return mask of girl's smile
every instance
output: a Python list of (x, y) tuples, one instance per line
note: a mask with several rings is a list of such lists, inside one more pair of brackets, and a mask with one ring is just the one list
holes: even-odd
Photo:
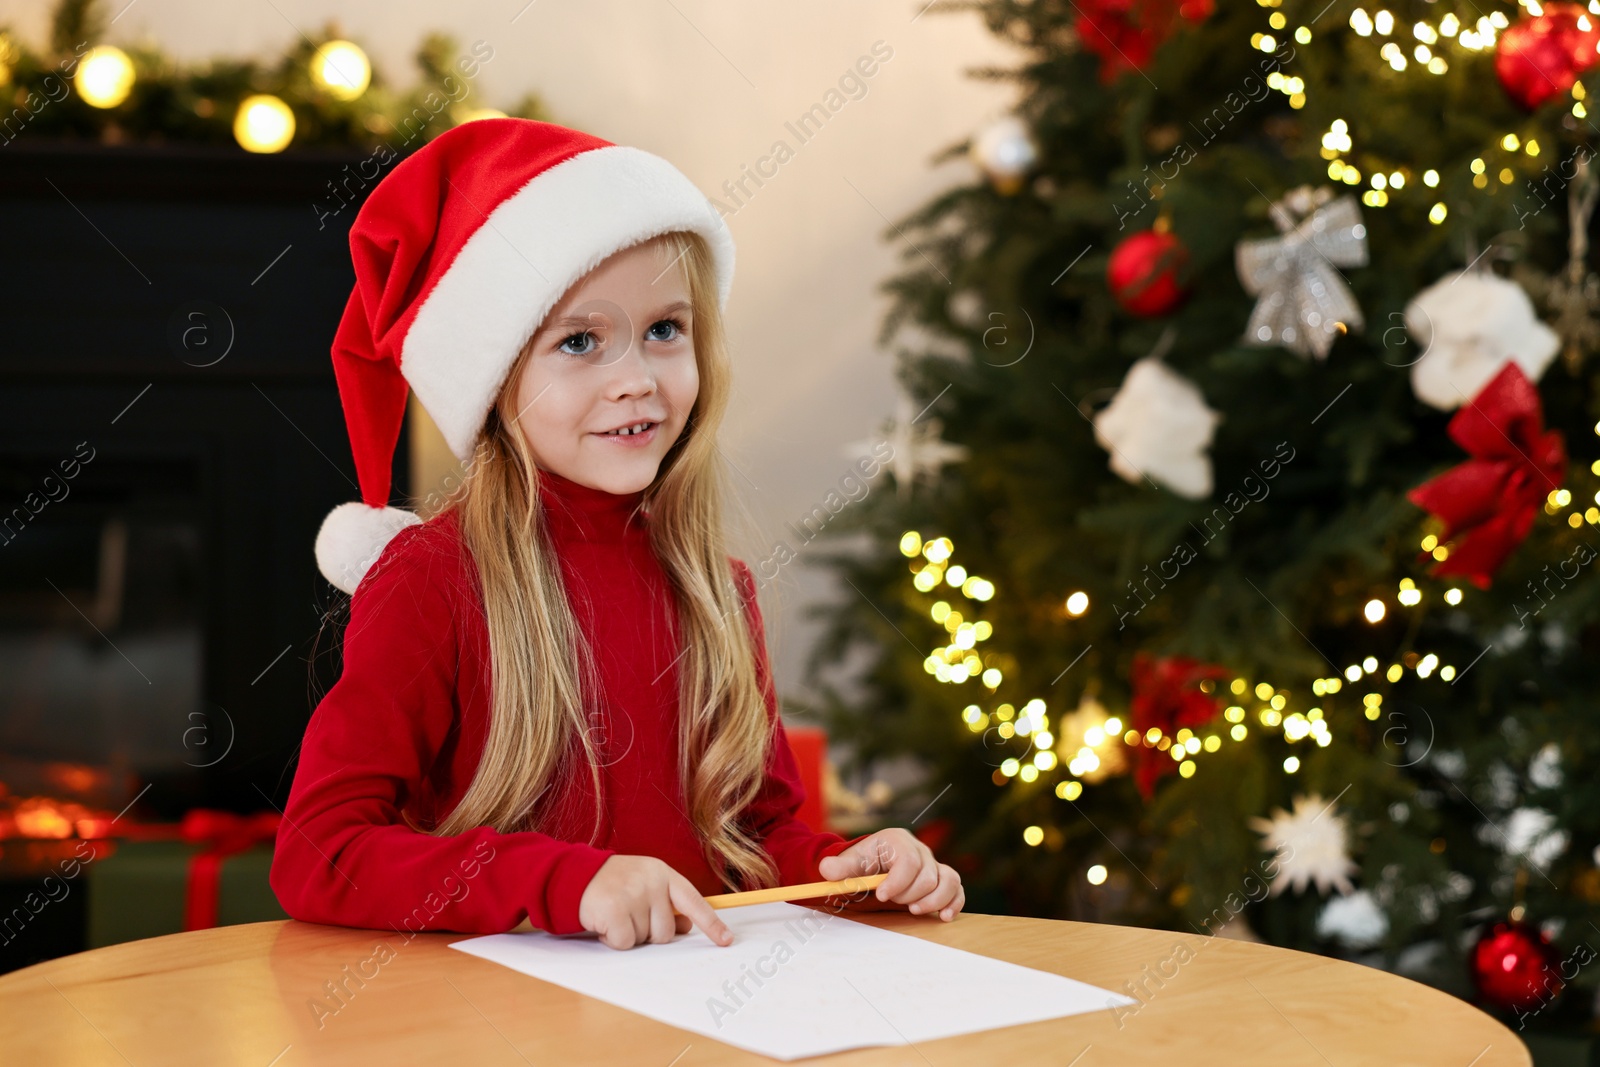
[(641, 447), (653, 440), (661, 424), (659, 420), (641, 422), (618, 430), (608, 431), (597, 435), (609, 442), (625, 447)]

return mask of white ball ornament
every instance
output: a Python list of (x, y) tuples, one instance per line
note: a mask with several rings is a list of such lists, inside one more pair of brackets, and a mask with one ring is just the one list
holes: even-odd
[(1476, 395), (1509, 361), (1518, 363), (1530, 381), (1537, 382), (1560, 348), (1558, 334), (1538, 319), (1531, 299), (1521, 286), (1486, 269), (1450, 273), (1416, 295), (1403, 314), (1407, 332), (1423, 347), (1423, 353), (1411, 366), (1412, 387), (1418, 398), (1437, 409), (1452, 410)]
[(971, 156), (997, 188), (1006, 193), (1015, 192), (1021, 185), (1022, 179), (1038, 159), (1038, 149), (1026, 124), (1013, 114), (991, 123), (978, 133), (971, 143)]

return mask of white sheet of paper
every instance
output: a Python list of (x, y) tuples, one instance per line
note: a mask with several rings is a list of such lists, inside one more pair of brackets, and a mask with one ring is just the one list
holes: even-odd
[(736, 937), (728, 947), (714, 945), (696, 928), (668, 943), (640, 945), (625, 951), (612, 949), (595, 938), (554, 937), (543, 931), (491, 935), (454, 942), (449, 946), (657, 1020), (777, 1059), (790, 1060), (862, 1047), (913, 1044), (951, 1036), (1134, 1004), (1134, 999), (1071, 979), (859, 923), (834, 913), (778, 902), (728, 909), (721, 915)]

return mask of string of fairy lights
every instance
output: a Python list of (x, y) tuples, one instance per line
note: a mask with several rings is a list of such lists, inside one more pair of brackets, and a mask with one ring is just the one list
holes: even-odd
[[(1500, 32), (1510, 25), (1509, 17), (1497, 10), (1468, 23), (1450, 11), (1434, 22), (1419, 20), (1406, 27), (1386, 8), (1372, 12), (1357, 6), (1349, 17), (1349, 26), (1360, 36), (1384, 39), (1378, 53), (1394, 71), (1405, 71), (1413, 64), (1433, 75), (1443, 75), (1451, 66), (1443, 51), (1449, 45), (1464, 53), (1482, 53), (1494, 49)], [(1330, 180), (1352, 186), (1367, 185), (1361, 201), (1370, 208), (1387, 207), (1391, 193), (1419, 186), (1417, 176), (1408, 164), (1364, 169), (1350, 160), (1355, 146), (1347, 120), (1335, 117), (1321, 139), (1321, 154), (1327, 161)], [(1497, 142), (1499, 161), (1492, 150), (1476, 157), (1468, 164), (1474, 188), (1485, 191), (1492, 185), (1491, 171), (1500, 184), (1511, 185), (1516, 179), (1516, 171), (1507, 164), (1519, 152), (1530, 159), (1541, 155), (1539, 140), (1507, 131)], [(1269, 86), (1287, 95), (1292, 109), (1304, 108), (1306, 99), (1304, 79), (1274, 71), (1266, 78)], [(1300, 25), (1289, 34), (1286, 16), (1274, 9), (1268, 17), (1269, 26), (1302, 45), (1312, 41), (1311, 27)], [(1581, 80), (1571, 85), (1571, 114), (1580, 119), (1587, 117), (1586, 90)], [(1278, 48), (1281, 40), (1272, 32), (1256, 32), (1251, 39), (1251, 47), (1270, 54)], [(1448, 217), (1448, 206), (1437, 199), (1428, 207), (1428, 220), (1438, 226)], [(1438, 169), (1426, 168), (1419, 177), (1421, 189), (1436, 189), (1442, 180)], [(1518, 0), (1531, 16), (1543, 13), (1538, 0)], [(1283, 0), (1257, 0), (1259, 7), (1278, 9)], [(1600, 0), (1589, 0), (1588, 12), (1600, 17)], [(1589, 28), (1582, 19), (1579, 28)]]
[[(99, 45), (84, 53), (72, 78), (80, 98), (93, 108), (114, 109), (127, 100), (136, 82), (135, 65), (127, 53), (113, 45)], [(268, 92), (246, 96), (237, 106), (232, 127), (236, 141), (249, 152), (274, 153), (284, 150), (293, 139), (296, 125), (293, 111), (284, 100)], [(314, 85), (335, 99), (346, 102), (359, 98), (370, 87), (372, 72), (371, 62), (361, 48), (348, 40), (331, 40), (317, 47), (309, 62), (308, 73)], [(485, 117), (504, 117), (504, 112), (486, 107), (465, 112), (462, 122)], [(0, 34), (0, 70), (10, 65), (9, 49)]]
[[(1275, 731), (1290, 745), (1329, 746), (1335, 737), (1330, 721), (1334, 697), (1347, 689), (1361, 692), (1361, 715), (1371, 722), (1383, 716), (1384, 687), (1402, 681), (1408, 671), (1418, 678), (1452, 682), (1460, 672), (1433, 652), (1408, 651), (1389, 663), (1371, 654), (1338, 672), (1310, 681), (1312, 699), (1302, 711), (1292, 690), (1265, 680), (1232, 679), (1220, 695), (1229, 700), (1217, 721), (1197, 729), (1181, 728), (1169, 736), (1155, 726), (1139, 733), (1116, 715), (1103, 713), (1091, 721), (1053, 722), (1045, 700), (1036, 696), (1019, 703), (994, 700), (1004, 681), (1007, 656), (992, 649), (979, 649), (995, 637), (994, 624), (977, 616), (996, 593), (995, 584), (955, 562), (953, 540), (944, 536), (926, 538), (914, 530), (903, 533), (898, 548), (908, 560), (914, 589), (933, 598), (927, 609), (930, 620), (945, 631), (944, 643), (925, 656), (923, 669), (940, 683), (961, 686), (974, 682), (986, 692), (962, 708), (959, 719), (970, 733), (981, 735), (992, 729), (1005, 744), (1024, 738), (1026, 750), (1003, 761), (991, 774), (996, 786), (1037, 782), (1043, 775), (1055, 774), (1054, 794), (1065, 802), (1077, 801), (1087, 786), (1127, 767), (1126, 750), (1151, 749), (1170, 755), (1181, 778), (1193, 778), (1206, 755), (1248, 740), (1252, 730)], [(1589, 506), (1576, 502), (1568, 489), (1550, 491), (1543, 506), (1544, 514), (1572, 528), (1600, 524), (1600, 490)], [(1413, 578), (1400, 578), (1393, 599), (1400, 609), (1416, 608), (1424, 602), (1424, 591)], [(1362, 607), (1362, 617), (1373, 626), (1385, 621), (1391, 609), (1384, 597), (1370, 597)], [(1077, 589), (1063, 599), (1066, 617), (1079, 618), (1091, 609), (1089, 593)], [(1435, 561), (1448, 560), (1452, 546), (1428, 532), (1418, 546)], [(1438, 595), (1447, 606), (1460, 606), (1466, 596), (1461, 586), (1450, 584)], [(1045, 829), (1035, 825), (1023, 829), (1024, 842), (1036, 846), (1046, 839)], [(1297, 774), (1303, 762), (1293, 751), (1281, 763), (1284, 774)], [(1216, 692), (1217, 682), (1202, 680), (1198, 688), (1207, 694)], [(1090, 882), (1106, 876), (1101, 869), (1089, 871)], [(1600, 476), (1600, 460), (1593, 461), (1590, 472)], [(1084, 715), (1082, 705), (1065, 718)]]
[[(1213, 731), (1179, 730), (1170, 737), (1154, 726), (1141, 735), (1113, 715), (1086, 726), (1068, 749), (1059, 748), (1046, 702), (1036, 696), (1018, 705), (1002, 700), (987, 710), (980, 702), (969, 703), (960, 713), (967, 730), (979, 735), (992, 727), (1003, 741), (1028, 738), (1030, 752), (1004, 760), (993, 774), (997, 785), (1012, 781), (1035, 782), (1041, 774), (1063, 768), (1067, 774), (1056, 783), (1055, 793), (1064, 800), (1075, 801), (1108, 760), (1109, 749), (1117, 745), (1151, 748), (1171, 754), (1182, 777), (1194, 775), (1200, 754), (1218, 752), (1226, 741), (1242, 742), (1248, 735), (1247, 715), (1268, 729), (1279, 729), (1289, 742), (1308, 740), (1321, 747), (1331, 743), (1332, 735), (1322, 707), (1288, 711), (1289, 692), (1262, 680), (1251, 687), (1245, 678), (1234, 678), (1228, 691), (1240, 699), (1223, 710), (1224, 725)], [(994, 584), (953, 561), (954, 545), (949, 537), (923, 538), (918, 531), (907, 531), (900, 540), (900, 552), (910, 559), (913, 585), (919, 592), (938, 596), (928, 608), (930, 620), (944, 628), (949, 641), (924, 657), (924, 670), (943, 684), (962, 685), (975, 680), (992, 698), (1005, 678), (999, 653), (980, 653), (977, 645), (994, 637), (993, 624), (975, 615), (995, 594)], [(1088, 593), (1078, 590), (1064, 599), (1067, 616), (1080, 617), (1090, 609)], [(1371, 657), (1347, 671), (1352, 682), (1376, 669), (1379, 661)], [(1315, 681), (1318, 696), (1339, 691), (1343, 681), (1335, 677)], [(1425, 677), (1438, 658), (1413, 662)], [(1290, 756), (1283, 765), (1287, 773), (1298, 771), (1300, 759)], [(945, 595), (960, 594), (969, 604), (954, 607)], [(1202, 681), (1201, 690), (1212, 693), (1214, 682)], [(1369, 709), (1382, 703), (1369, 697)]]

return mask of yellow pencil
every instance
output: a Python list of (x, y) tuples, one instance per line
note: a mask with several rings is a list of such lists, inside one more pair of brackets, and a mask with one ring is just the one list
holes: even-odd
[(825, 881), (777, 887), (769, 889), (714, 895), (704, 898), (716, 909), (772, 902), (797, 900), (870, 891), (878, 886), (888, 876), (886, 872), (872, 875), (851, 877), (841, 880)]

